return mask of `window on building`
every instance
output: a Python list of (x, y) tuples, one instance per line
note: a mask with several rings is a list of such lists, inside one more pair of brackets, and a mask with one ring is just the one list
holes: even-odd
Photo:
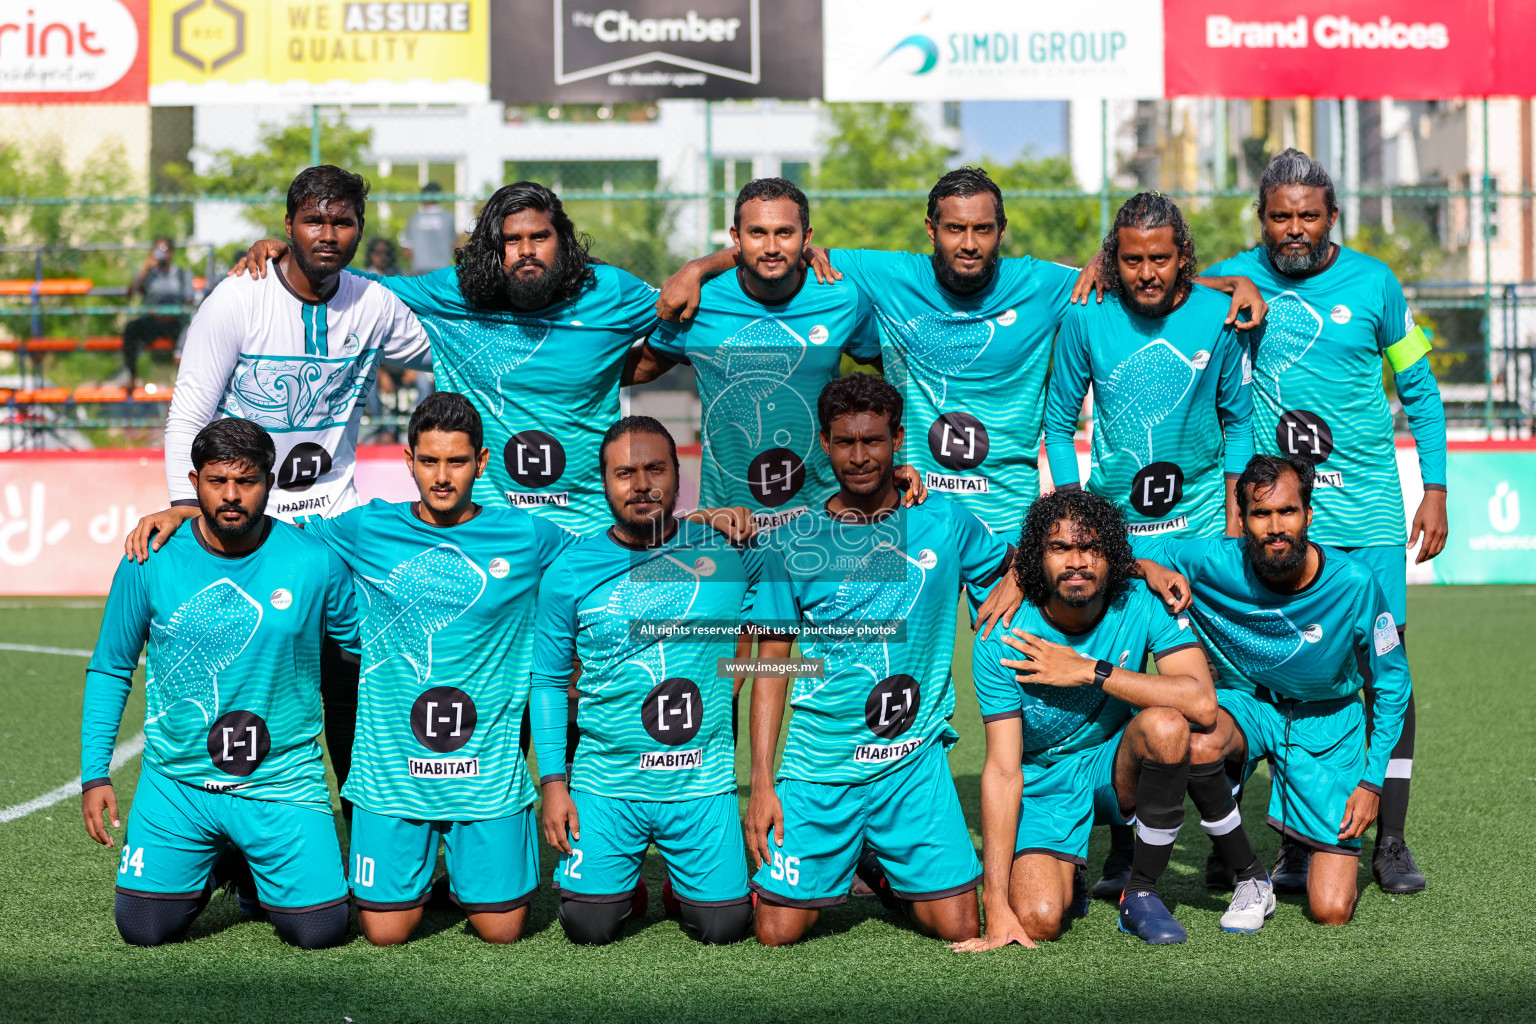
[(808, 161), (783, 161), (781, 165), (781, 176), (803, 189), (810, 187), (812, 174), (812, 164)]
[(712, 193), (727, 193), (711, 202), (711, 231), (723, 231), (733, 222), (735, 194), (746, 184), (753, 179), (753, 165), (751, 160), (712, 160), (710, 186)]

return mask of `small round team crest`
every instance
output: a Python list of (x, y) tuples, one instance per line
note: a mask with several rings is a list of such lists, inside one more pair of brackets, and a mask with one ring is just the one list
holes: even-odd
[(1005, 327), (1010, 326), (1017, 321), (1017, 313), (1015, 309), (1009, 308), (996, 318), (997, 324)]
[(490, 575), (497, 579), (503, 579), (509, 574), (510, 568), (509, 562), (505, 558), (497, 557), (491, 560), (488, 564), (488, 570)]
[(814, 345), (823, 345), (828, 340), (829, 332), (827, 328), (823, 325), (817, 324), (811, 328), (808, 335), (810, 342)]
[(701, 577), (710, 577), (716, 572), (717, 566), (715, 561), (711, 558), (707, 556), (700, 556), (695, 562), (693, 567), (696, 574)]
[(932, 569), (936, 566), (938, 561), (936, 553), (930, 549), (923, 549), (919, 554), (917, 560), (917, 564), (921, 567), (926, 570)]
[(1330, 318), (1336, 323), (1342, 325), (1348, 323), (1352, 317), (1352, 311), (1346, 306), (1341, 304), (1333, 307), (1330, 314)]
[(1206, 350), (1202, 350), (1195, 353), (1191, 360), (1192, 366), (1197, 370), (1202, 370), (1208, 366), (1211, 356), (1210, 352)]
[(292, 603), (292, 594), (287, 588), (278, 588), (273, 591), (270, 596), (270, 603), (272, 607), (278, 610), (284, 610), (290, 607)]
[(343, 350), (346, 355), (353, 355), (357, 353), (361, 346), (360, 338), (354, 333), (349, 333), (344, 341)]
[(1310, 644), (1315, 644), (1319, 642), (1323, 639), (1323, 629), (1321, 625), (1315, 623), (1306, 627), (1303, 632), (1303, 639)]

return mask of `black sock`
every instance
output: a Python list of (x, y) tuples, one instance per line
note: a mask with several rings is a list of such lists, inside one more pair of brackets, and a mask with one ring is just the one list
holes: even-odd
[(1201, 817), (1201, 825), (1210, 837), (1213, 847), (1227, 865), (1234, 868), (1238, 880), (1263, 877), (1265, 872), (1247, 836), (1225, 772), (1225, 760), (1190, 765), (1188, 793)]
[[(1377, 827), (1378, 842), (1391, 838), (1403, 841), (1409, 802), (1416, 729), (1416, 710), (1413, 696), (1411, 693), (1405, 710), (1400, 737), (1389, 756), (1388, 771), (1380, 800)], [(1375, 691), (1368, 685), (1365, 689), (1366, 735), (1371, 736)], [(1399, 636), (1407, 647), (1401, 630)]]
[(1175, 839), (1183, 820), (1183, 799), (1188, 787), (1190, 766), (1187, 760), (1174, 765), (1143, 759), (1136, 791), (1136, 832), (1131, 876), (1126, 891), (1156, 890), (1156, 881), (1166, 869), (1170, 859)]
[(1133, 825), (1110, 824), (1111, 850), (1129, 850), (1133, 848), (1135, 831)]

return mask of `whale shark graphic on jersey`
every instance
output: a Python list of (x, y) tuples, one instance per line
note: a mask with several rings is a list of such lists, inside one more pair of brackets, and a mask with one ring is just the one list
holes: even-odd
[[(849, 620), (905, 620), (916, 606), (928, 573), (915, 559), (889, 541), (882, 541), (875, 546), (844, 576), (832, 598), (816, 608), (815, 619), (817, 623), (845, 622)], [(809, 645), (816, 657), (866, 673), (870, 687), (893, 674), (889, 643), (850, 639), (826, 643), (817, 641)], [(796, 679), (794, 699), (807, 699), (821, 690), (829, 681), (825, 675), (822, 679)]]
[(1107, 699), (1103, 691), (1090, 686), (1056, 687), (1037, 684), (1022, 684), (1023, 694), (1022, 711), (1025, 746), (1030, 750), (1040, 750), (1055, 746), (1068, 738), (1090, 718), (1094, 716)]
[[(796, 411), (804, 410), (806, 425), (790, 439), (764, 438), (764, 405), (785, 389), (786, 382), (804, 359), (806, 341), (776, 317), (762, 317), (750, 323), (707, 353), (695, 357), (694, 363), (701, 374), (717, 375), (725, 385), (703, 413), (703, 430), (714, 445), (728, 445), (738, 435), (746, 448), (746, 459), (770, 447), (787, 447), (804, 455), (807, 442), (815, 433), (814, 416), (798, 394), (784, 395), (784, 401), (793, 401)], [(738, 471), (746, 468), (743, 460), (727, 459), (732, 464), (739, 462)], [(722, 453), (712, 452), (718, 463)]]
[(1153, 461), (1153, 430), (1173, 413), (1191, 390), (1198, 372), (1193, 363), (1165, 339), (1159, 338), (1145, 345), (1120, 362), (1098, 389), (1101, 393), (1096, 404), (1102, 412), (1094, 428), (1104, 431), (1113, 453), (1103, 461), (1120, 461), (1114, 457), (1123, 453), (1136, 460), (1132, 473)]
[(373, 364), (378, 354), (377, 349), (366, 349), (350, 360), (334, 361), (305, 357), (243, 359), (235, 370), (226, 389), (223, 411), (230, 417), (246, 419), (268, 428), (283, 429), (324, 429), (344, 423), (371, 380)]
[(1281, 393), (1281, 378), (1284, 372), (1301, 361), (1319, 338), (1324, 322), (1322, 316), (1293, 291), (1284, 291), (1270, 300), (1263, 335), (1253, 353), (1254, 382), (1261, 390), (1271, 384), (1275, 392), (1268, 396), (1278, 408), (1285, 408)]
[(1219, 614), (1203, 615), (1194, 621), (1204, 635), (1209, 649), (1218, 651), (1248, 677), (1276, 670), (1293, 658), (1305, 645), (1304, 633), (1282, 612), (1276, 609), (1245, 612), (1236, 623)]
[(254, 636), (263, 618), (262, 605), (229, 579), (223, 577), (199, 591), (178, 607), (164, 624), (150, 622), (151, 637), (157, 656), (150, 662), (146, 684), (146, 724), (164, 718), (176, 704), (186, 702), (198, 708), (206, 726), (218, 718), (219, 708), (218, 674), (233, 663)]
[(547, 321), (499, 317), (473, 321), (432, 318), (423, 321), (424, 327), (428, 325), (434, 344), (441, 342), (446, 352), (451, 353), (463, 390), (480, 394), (498, 417), (505, 409), (507, 399), (503, 381), (536, 354), (550, 334), (550, 325)]
[(615, 585), (602, 604), (578, 610), (578, 625), (592, 630), (593, 636), (603, 642), (604, 654), (588, 671), (596, 677), (606, 677), (625, 664), (640, 666), (651, 676), (653, 685), (667, 678), (666, 661), (667, 642), (630, 637), (630, 624), (642, 621), (683, 621), (690, 617), (699, 593), (701, 577), (693, 566), (669, 553), (651, 559), (632, 569)]
[(882, 335), (895, 333), (904, 339), (904, 344), (896, 346), (896, 358), (887, 361), (888, 372), (894, 365), (893, 385), (901, 389), (910, 377), (925, 391), (936, 408), (943, 409), (947, 400), (948, 380), (971, 366), (987, 349), (995, 334), (995, 323), (991, 320), (950, 313), (923, 313), (904, 323), (881, 314)]
[(361, 628), (362, 660), (361, 675), (366, 677), (395, 656), (401, 656), (414, 669), (417, 685), (431, 677), (433, 636), (463, 615), (483, 594), (487, 575), (455, 545), (441, 544), (422, 551), (394, 567), (383, 580), (363, 577), (368, 585), (361, 589), (368, 607)]

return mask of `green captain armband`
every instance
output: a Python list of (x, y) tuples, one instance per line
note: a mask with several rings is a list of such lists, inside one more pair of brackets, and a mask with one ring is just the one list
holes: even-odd
[(1406, 369), (1431, 350), (1431, 345), (1422, 328), (1417, 325), (1401, 339), (1385, 349), (1384, 353), (1394, 373), (1399, 373)]

